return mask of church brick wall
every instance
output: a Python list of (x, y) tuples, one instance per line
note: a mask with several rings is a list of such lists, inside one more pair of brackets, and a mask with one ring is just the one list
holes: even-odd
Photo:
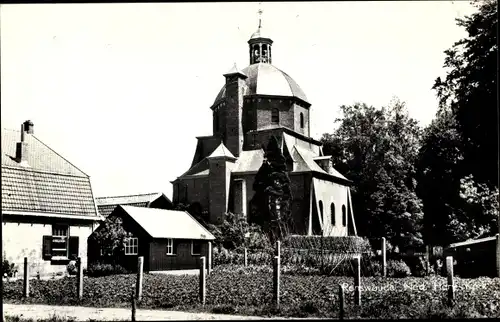
[[(257, 129), (263, 129), (278, 126), (289, 127), (287, 128), (294, 129), (294, 116), (293, 109), (289, 100), (270, 99), (264, 98), (257, 98)], [(279, 124), (272, 123), (271, 115), (271, 111), (276, 108), (280, 111)]]
[(226, 82), (226, 94), (225, 119), (225, 145), (230, 152), (236, 157), (238, 157), (242, 148), (243, 142), (242, 114), (243, 112), (243, 88), (245, 84), (244, 80), (239, 78), (236, 76), (229, 76)]
[[(294, 104), (293, 111), (294, 109), (294, 127), (295, 131), (306, 136), (310, 136), (310, 120), (309, 109), (307, 109), (297, 104)], [(304, 127), (302, 128), (301, 129), (300, 122), (300, 113), (302, 113), (304, 117)]]
[(197, 178), (183, 178), (182, 183), (186, 186), (187, 192), (187, 203), (190, 204), (197, 202), (202, 206), (203, 210), (208, 210), (209, 206), (209, 176)]
[(231, 173), (234, 166), (233, 162), (222, 159), (209, 159), (210, 166), (209, 183), (208, 192), (209, 190), (209, 217), (211, 223), (219, 223), (223, 220), (223, 215), (227, 212)]

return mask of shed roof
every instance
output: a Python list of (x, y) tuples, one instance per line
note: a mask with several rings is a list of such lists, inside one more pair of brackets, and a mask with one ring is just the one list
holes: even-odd
[(149, 208), (145, 208), (130, 206), (126, 206), (120, 205), (117, 209), (121, 208), (153, 238), (195, 239), (202, 240), (213, 240), (216, 238), (187, 212), (183, 211), (169, 210)]
[(489, 237), (478, 239), (469, 240), (461, 242), (454, 243), (449, 245), (448, 247), (451, 248), (459, 247), (463, 246), (467, 246), (480, 243), (495, 241), (497, 237), (495, 236), (491, 236), (493, 237)]

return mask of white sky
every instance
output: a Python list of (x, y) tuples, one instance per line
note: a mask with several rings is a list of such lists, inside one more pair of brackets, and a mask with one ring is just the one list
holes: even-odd
[[(258, 25), (258, 3), (181, 3), (117, 4), (19, 4), (1, 6), (1, 126), (18, 130), (23, 120), (32, 119), (36, 136), (92, 177), (95, 196), (101, 196), (163, 191), (170, 197), (172, 193), (171, 181), (188, 169), (196, 147), (196, 136), (212, 135), (211, 105), (224, 83), (223, 74), (236, 62), (241, 69), (249, 64), (247, 41)], [(444, 51), (467, 33), (455, 24), (455, 18), (476, 11), (467, 1), (413, 1), (361, 2), (287, 2), (263, 3), (263, 29), (273, 40), (273, 64), (294, 78), (304, 91), (311, 103), (311, 135), (317, 139), (333, 129), (340, 105), (362, 102), (379, 107), (388, 103), (394, 95), (406, 102), (412, 116), (426, 126), (434, 116), (438, 103), (431, 88), (436, 77), (443, 75)]]

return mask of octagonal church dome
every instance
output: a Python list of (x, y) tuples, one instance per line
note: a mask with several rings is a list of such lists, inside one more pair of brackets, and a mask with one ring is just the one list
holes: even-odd
[[(291, 97), (295, 97), (304, 101), (308, 102), (306, 95), (299, 86), (289, 75), (272, 65), (267, 63), (256, 63), (244, 68), (241, 72), (245, 74), (248, 77), (244, 80), (247, 86), (244, 95), (270, 95)], [(226, 97), (226, 86), (224, 85), (217, 96), (214, 103), (215, 103)]]

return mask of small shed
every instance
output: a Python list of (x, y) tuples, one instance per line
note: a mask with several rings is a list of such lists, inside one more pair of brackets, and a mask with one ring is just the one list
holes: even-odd
[(499, 240), (499, 233), (495, 236), (471, 240), (450, 244), (444, 252), (445, 256), (453, 256), (457, 262), (456, 267), (456, 274), (462, 277), (470, 277), (487, 276), (496, 277), (498, 274), (497, 262), (500, 262), (500, 254), (498, 246)]
[[(119, 264), (131, 271), (135, 271), (137, 267), (137, 257), (144, 256), (144, 272), (155, 271), (190, 269), (198, 268), (200, 256), (208, 257), (212, 250), (209, 242), (215, 239), (213, 235), (188, 213), (183, 211), (139, 207), (119, 205), (110, 213), (109, 217), (117, 216), (122, 219), (124, 230), (132, 235), (127, 239), (123, 253), (117, 259)], [(100, 261), (102, 254), (95, 246), (90, 245), (92, 239), (89, 239), (89, 249), (96, 250), (89, 255), (89, 262)], [(100, 226), (95, 232), (99, 231)]]

